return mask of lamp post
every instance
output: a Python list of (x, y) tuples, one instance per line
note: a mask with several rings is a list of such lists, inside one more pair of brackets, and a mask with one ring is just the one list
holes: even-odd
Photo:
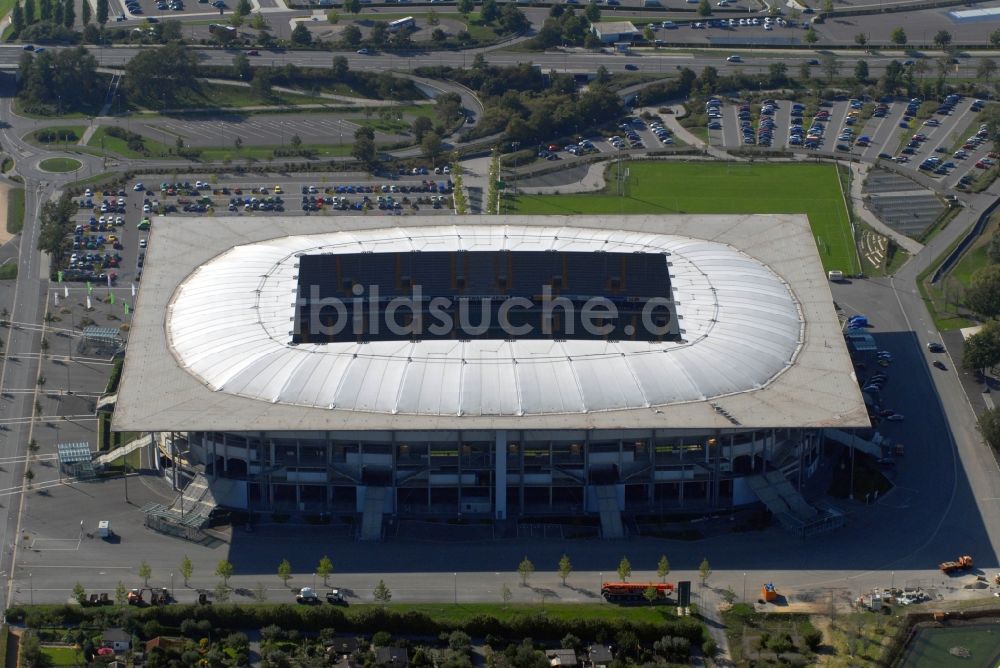
[(457, 606), (457, 572), (456, 572), (454, 573), (453, 574), (453, 580), (454, 588), (453, 586), (454, 595), (453, 600), (455, 605), (456, 604)]
[(170, 574), (170, 581), (171, 583), (170, 590), (171, 597), (173, 600), (174, 596), (174, 574), (172, 571)]
[(746, 572), (744, 572), (743, 575), (743, 598), (744, 604), (747, 600), (746, 591)]
[(29, 588), (30, 604), (33, 605), (33, 574), (29, 572)]

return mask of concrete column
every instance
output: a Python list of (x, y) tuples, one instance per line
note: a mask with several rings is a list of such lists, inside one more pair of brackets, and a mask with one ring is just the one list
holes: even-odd
[(507, 431), (498, 429), (495, 433), (494, 453), (495, 457), (495, 494), (494, 511), (496, 520), (507, 520), (507, 470), (506, 466), (507, 454)]
[(172, 470), (173, 476), (172, 485), (174, 490), (178, 490), (178, 470), (179, 466), (178, 461), (175, 442), (175, 434), (172, 430), (169, 434), (170, 442), (170, 449), (172, 464)]

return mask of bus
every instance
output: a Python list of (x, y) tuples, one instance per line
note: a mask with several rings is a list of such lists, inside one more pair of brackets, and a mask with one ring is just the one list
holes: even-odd
[(388, 25), (388, 32), (393, 33), (399, 32), (401, 30), (415, 27), (415, 20), (413, 16), (409, 16), (404, 18), (392, 21)]

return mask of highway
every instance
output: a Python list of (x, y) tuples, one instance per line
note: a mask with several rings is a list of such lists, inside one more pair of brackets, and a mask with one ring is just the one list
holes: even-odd
[[(527, 53), (494, 49), (418, 52), (407, 54), (377, 53), (364, 55), (349, 51), (275, 51), (261, 50), (261, 55), (250, 59), (252, 65), (278, 67), (289, 64), (305, 67), (330, 67), (333, 56), (346, 56), (351, 69), (366, 71), (407, 71), (426, 66), (470, 67), (475, 55), (482, 54), (491, 65), (512, 66), (530, 62), (543, 70), (574, 73), (593, 73), (602, 65), (610, 71), (625, 71), (625, 65), (634, 65), (640, 72), (669, 74), (684, 66), (699, 72), (706, 66), (714, 66), (724, 74), (729, 71), (741, 71), (765, 75), (772, 64), (781, 63), (788, 65), (788, 74), (794, 77), (800, 64), (819, 57), (817, 52), (809, 50), (783, 51), (778, 55), (772, 55), (765, 49), (715, 49), (705, 54), (695, 49), (678, 49), (638, 50), (630, 54), (597, 53), (580, 49), (540, 53)], [(863, 59), (868, 63), (871, 76), (879, 76), (892, 60), (904, 61), (907, 57), (903, 53), (873, 56), (858, 52), (842, 52), (838, 60), (841, 75), (858, 60)], [(141, 49), (137, 47), (90, 48), (102, 67), (123, 67)], [(219, 66), (231, 65), (238, 50), (208, 49), (194, 49), (201, 64)], [(18, 45), (0, 46), (0, 68), (15, 69), (24, 51)], [(979, 57), (993, 57), (991, 53), (963, 59), (950, 76), (974, 77)], [(726, 63), (726, 56), (731, 53), (740, 54), (744, 62), (740, 64)], [(820, 66), (813, 66), (813, 76), (823, 76)]]

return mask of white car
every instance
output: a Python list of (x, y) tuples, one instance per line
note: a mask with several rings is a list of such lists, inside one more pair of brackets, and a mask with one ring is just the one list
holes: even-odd
[(885, 419), (889, 421), (899, 422), (904, 421), (904, 415), (897, 413), (895, 413), (885, 418)]
[(726, 61), (730, 63), (741, 63), (742, 61), (741, 57), (738, 55), (732, 55), (728, 57), (727, 56)]
[(133, 190), (136, 192), (140, 192), (140, 191), (144, 190), (144, 186), (142, 182), (138, 182), (133, 186)]

